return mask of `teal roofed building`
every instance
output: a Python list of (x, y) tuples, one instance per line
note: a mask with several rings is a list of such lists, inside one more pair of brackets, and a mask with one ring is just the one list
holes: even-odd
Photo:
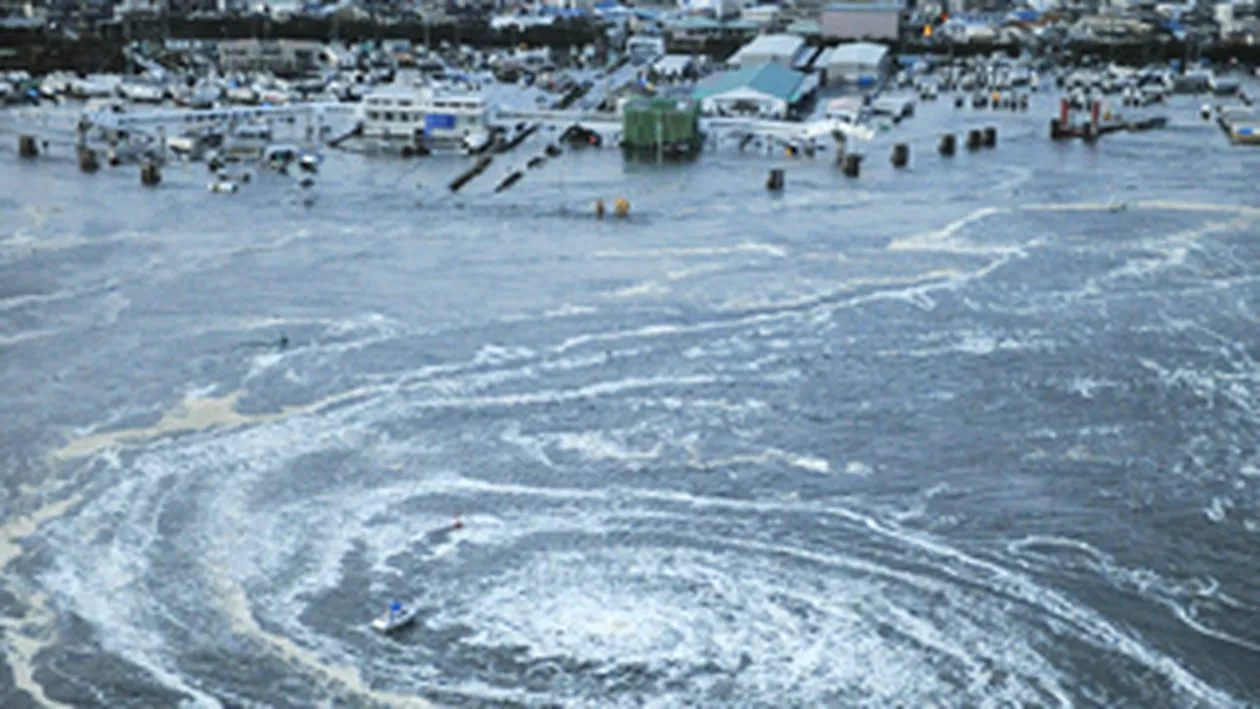
[(793, 106), (812, 93), (817, 84), (805, 74), (774, 63), (765, 63), (710, 77), (699, 84), (692, 95), (700, 103), (702, 112), (711, 115), (747, 115), (768, 118), (786, 118)]

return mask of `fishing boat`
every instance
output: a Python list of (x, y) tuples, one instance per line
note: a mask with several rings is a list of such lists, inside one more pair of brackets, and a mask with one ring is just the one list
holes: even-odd
[(134, 103), (160, 103), (165, 100), (167, 94), (166, 87), (156, 82), (133, 79), (129, 79), (119, 83), (118, 94), (123, 98)]
[(415, 620), (417, 612), (414, 608), (406, 608), (397, 602), (392, 602), (386, 612), (372, 621), (372, 628), (378, 632), (385, 634), (392, 633), (409, 625)]

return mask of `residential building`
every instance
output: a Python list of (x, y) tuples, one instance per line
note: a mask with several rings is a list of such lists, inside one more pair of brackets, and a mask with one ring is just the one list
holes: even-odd
[(672, 40), (688, 42), (700, 42), (719, 37), (723, 34), (724, 30), (723, 24), (717, 20), (708, 17), (696, 15), (689, 15), (666, 24), (666, 30)]
[(822, 33), (825, 38), (881, 40), (897, 40), (900, 32), (902, 8), (900, 4), (881, 3), (839, 3), (828, 5), (822, 12), (820, 19)]
[(596, 0), (540, 0), (542, 5), (561, 9), (583, 11), (590, 11), (597, 5)]
[(690, 13), (705, 13), (720, 20), (740, 14), (741, 0), (678, 0), (678, 5), (680, 9)]
[(220, 69), (224, 71), (253, 71), (260, 70), (281, 73), (300, 73), (317, 69), (322, 62), (323, 46), (320, 42), (309, 40), (268, 40), (246, 39), (242, 40), (225, 40), (218, 43)]
[(741, 19), (757, 23), (759, 26), (766, 27), (770, 26), (777, 22), (782, 13), (782, 9), (777, 5), (756, 5), (743, 8), (740, 12)]
[(120, 0), (114, 7), (114, 11), (115, 17), (119, 17), (139, 15), (157, 15), (162, 11), (164, 4), (164, 0)]

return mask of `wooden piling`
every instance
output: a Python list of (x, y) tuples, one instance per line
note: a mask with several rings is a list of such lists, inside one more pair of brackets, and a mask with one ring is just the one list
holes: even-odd
[(853, 178), (857, 178), (860, 174), (860, 167), (862, 156), (858, 154), (850, 153), (844, 155), (842, 163), (842, 171), (844, 175)]
[(785, 174), (783, 169), (776, 168), (771, 170), (768, 176), (766, 185), (768, 190), (773, 191), (780, 191), (784, 189), (785, 185)]
[(891, 158), (891, 162), (894, 167), (904, 167), (908, 164), (910, 152), (908, 144), (900, 143), (893, 146)]
[(161, 177), (160, 170), (157, 164), (149, 162), (142, 165), (140, 174), (142, 186), (157, 186), (161, 181)]
[(28, 159), (32, 159), (38, 157), (39, 153), (38, 143), (35, 136), (29, 135), (20, 135), (19, 140), (18, 152), (21, 158)]
[(86, 173), (95, 173), (99, 168), (99, 161), (96, 152), (86, 147), (79, 147), (77, 152), (80, 170)]

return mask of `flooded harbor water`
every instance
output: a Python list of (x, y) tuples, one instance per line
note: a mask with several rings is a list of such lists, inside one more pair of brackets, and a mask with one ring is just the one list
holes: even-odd
[[(690, 165), (624, 164), (617, 150), (570, 151), (499, 195), (493, 186), (545, 143), (535, 140), (452, 197), (445, 188), (467, 159), (395, 160), (329, 152), (308, 207), (291, 179), (265, 173), (234, 195), (207, 194), (204, 165), (169, 166), (158, 189), (141, 188), (135, 165), (81, 175), (68, 148), (31, 162), (16, 159), (16, 119), (0, 129), (0, 412), (3, 416), (0, 549), (1, 706), (750, 706), (1247, 706), (1259, 702), (1260, 402), (1258, 153), (1230, 147), (1189, 98), (1174, 99), (1167, 131), (1108, 136), (1095, 146), (1047, 140), (1053, 97), (1042, 95), (1028, 113), (957, 111), (943, 99), (872, 143), (860, 179), (844, 179), (831, 161), (719, 150)], [(998, 147), (942, 159), (934, 149), (940, 133), (997, 125)], [(369, 620), (393, 598), (420, 607), (420, 623), (392, 639), (372, 633)], [(631, 202), (630, 219), (593, 219), (594, 200)], [(911, 143), (910, 169), (887, 165), (892, 141)], [(786, 190), (765, 191), (769, 168), (786, 168)]]

